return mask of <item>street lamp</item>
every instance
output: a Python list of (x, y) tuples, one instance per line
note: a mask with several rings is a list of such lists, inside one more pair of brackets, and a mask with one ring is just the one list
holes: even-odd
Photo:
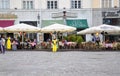
[(63, 17), (66, 18), (66, 8), (64, 6), (63, 11)]
[(64, 24), (66, 24), (66, 8), (64, 6), (63, 11), (63, 16)]
[[(38, 18), (37, 25), (39, 28), (40, 20), (40, 15), (38, 13), (37, 20)], [(40, 28), (41, 28), (41, 27), (40, 26)]]
[[(38, 12), (37, 19), (37, 27), (40, 27), (41, 29), (40, 22), (40, 16)], [(41, 41), (40, 40), (39, 37), (39, 33), (37, 33), (37, 42)]]

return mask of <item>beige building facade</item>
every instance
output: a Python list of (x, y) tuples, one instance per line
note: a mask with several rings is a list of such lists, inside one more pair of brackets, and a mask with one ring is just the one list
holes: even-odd
[[(120, 25), (120, 13), (117, 12), (120, 10), (120, 0), (0, 0), (0, 25), (1, 27), (5, 27), (9, 25), (10, 26), (14, 24), (23, 23), (25, 23), (33, 25), (41, 28), (49, 25), (53, 23), (59, 23), (64, 24), (64, 11), (66, 14), (66, 21), (67, 25), (76, 27), (78, 32), (79, 31), (93, 26), (97, 26), (104, 23), (104, 22), (108, 22), (108, 24), (117, 25), (117, 26)], [(36, 38), (39, 40), (38, 35), (31, 34), (27, 37)], [(43, 35), (45, 42), (49, 36), (47, 35), (49, 34), (45, 34), (44, 37)], [(87, 35), (86, 41), (90, 41), (90, 37), (88, 36)], [(3, 26), (3, 22), (7, 24), (5, 24)], [(3, 15), (7, 15), (5, 16), (3, 18)], [(66, 9), (63, 9), (64, 8)], [(11, 16), (13, 17), (10, 17)], [(73, 23), (70, 23), (71, 22)]]
[(119, 8), (120, 6), (120, 0), (92, 0), (92, 8), (103, 8), (102, 6), (105, 5), (107, 6), (105, 7), (104, 8), (108, 8), (107, 5), (109, 6), (110, 4), (110, 8)]

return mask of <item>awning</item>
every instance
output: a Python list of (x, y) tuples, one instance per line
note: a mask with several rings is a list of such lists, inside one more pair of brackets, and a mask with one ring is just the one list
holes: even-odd
[(75, 20), (71, 19), (73, 20), (69, 19), (71, 20), (66, 20), (66, 24), (69, 26), (71, 26), (75, 27), (79, 29), (83, 29), (88, 28), (88, 24), (86, 19), (73, 19)]
[(44, 27), (55, 23), (64, 24), (64, 21), (62, 20), (42, 20), (42, 27)]
[(14, 20), (0, 20), (0, 27), (7, 27), (13, 25), (14, 25)]

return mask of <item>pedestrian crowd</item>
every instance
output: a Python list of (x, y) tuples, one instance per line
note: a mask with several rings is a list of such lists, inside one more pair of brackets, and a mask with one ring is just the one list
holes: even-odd
[(31, 49), (34, 49), (35, 48), (37, 43), (36, 44), (36, 40), (32, 39), (26, 39), (25, 41), (21, 41), (15, 38), (12, 38), (9, 36), (5, 38), (4, 34), (3, 36), (2, 34), (0, 37), (0, 53), (5, 54), (6, 49), (7, 50), (11, 50), (16, 51), (18, 49), (24, 49), (22, 48), (26, 49), (24, 48), (29, 49), (27, 48)]

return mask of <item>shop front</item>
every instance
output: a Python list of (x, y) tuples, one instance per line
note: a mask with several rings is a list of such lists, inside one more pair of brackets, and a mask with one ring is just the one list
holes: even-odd
[[(106, 11), (102, 12), (103, 20), (103, 24), (107, 24), (115, 26), (119, 26), (120, 28), (120, 14), (116, 12), (118, 10), (114, 11), (110, 11), (104, 12)], [(115, 41), (120, 41), (120, 34), (116, 33), (112, 34), (114, 35), (106, 34), (105, 40), (108, 40), (112, 42)]]
[[(15, 19), (18, 17), (16, 15), (12, 14), (2, 14), (1, 12), (0, 17), (0, 27), (4, 27), (2, 28), (14, 25)], [(6, 36), (9, 36), (13, 38), (13, 34), (11, 33), (6, 33)]]
[(66, 22), (68, 26), (76, 27), (77, 28), (77, 32), (78, 31), (85, 29), (89, 27), (87, 21), (87, 19), (67, 19)]

